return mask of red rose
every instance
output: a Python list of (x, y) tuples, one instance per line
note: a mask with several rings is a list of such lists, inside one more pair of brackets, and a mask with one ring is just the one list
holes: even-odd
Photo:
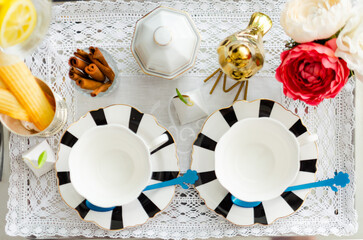
[(311, 105), (317, 105), (326, 98), (334, 98), (346, 83), (350, 72), (345, 61), (336, 57), (334, 53), (336, 49), (336, 39), (332, 39), (324, 45), (310, 42), (299, 45), (290, 50), (282, 52), (281, 57), (282, 64), (276, 69), (276, 78), (278, 81), (283, 83), (283, 91), (286, 96), (295, 100), (298, 99), (303, 101)]

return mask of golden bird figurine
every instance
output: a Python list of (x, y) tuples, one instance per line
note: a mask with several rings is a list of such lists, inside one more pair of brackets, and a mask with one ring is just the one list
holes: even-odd
[[(224, 72), (223, 92), (228, 92), (237, 86), (240, 85), (239, 89), (234, 100), (236, 101), (246, 81), (246, 84), (244, 97), (245, 101), (247, 97), (248, 79), (263, 67), (265, 57), (262, 39), (265, 34), (272, 28), (272, 20), (265, 14), (257, 12), (252, 15), (247, 28), (239, 32), (233, 34), (229, 36), (221, 42), (217, 49), (220, 68), (203, 81), (206, 82), (219, 72), (219, 74), (210, 93), (212, 94)], [(227, 76), (238, 82), (227, 89), (226, 87)]]

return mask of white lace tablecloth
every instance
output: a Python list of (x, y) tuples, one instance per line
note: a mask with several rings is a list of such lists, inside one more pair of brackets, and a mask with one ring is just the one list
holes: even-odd
[[(319, 156), (317, 178), (324, 179), (333, 176), (334, 171), (348, 172), (353, 182), (345, 188), (336, 193), (328, 189), (320, 188), (312, 191), (301, 209), (291, 216), (275, 221), (272, 225), (266, 226), (258, 225), (247, 227), (236, 226), (209, 210), (204, 204), (194, 189), (185, 190), (178, 188), (174, 199), (167, 209), (144, 225), (119, 231), (106, 231), (93, 224), (82, 221), (75, 212), (63, 203), (57, 190), (55, 174), (53, 170), (38, 180), (21, 160), (21, 153), (41, 140), (37, 138), (30, 139), (12, 135), (10, 142), (11, 170), (6, 231), (9, 235), (32, 236), (47, 238), (54, 236), (72, 237), (76, 236), (124, 238), (129, 237), (161, 238), (168, 239), (244, 236), (309, 235), (321, 234), (350, 235), (357, 231), (357, 215), (354, 209), (354, 191), (355, 187), (354, 174), (355, 161), (354, 156), (354, 88), (355, 82), (352, 78), (339, 95), (333, 100), (326, 100), (317, 107), (310, 107), (300, 102), (294, 102), (282, 96), (281, 85), (274, 79), (274, 72), (280, 62), (279, 55), (288, 39), (279, 24), (279, 15), (285, 0), (197, 1), (175, 1), (169, 2), (95, 2), (73, 2), (53, 7), (53, 19), (47, 38), (34, 54), (25, 60), (34, 75), (48, 81), (56, 92), (63, 96), (69, 108), (68, 124), (80, 117), (90, 110), (117, 103), (123, 103), (132, 105), (147, 113), (155, 115), (161, 123), (171, 131), (177, 141), (180, 166), (183, 172), (189, 167), (192, 144), (205, 119), (181, 127), (174, 124), (168, 113), (168, 104), (177, 87), (183, 92), (200, 87), (206, 98), (210, 112), (231, 103), (236, 91), (227, 94), (222, 93), (220, 84), (213, 96), (207, 95), (212, 83), (204, 84), (202, 80), (217, 68), (216, 46), (226, 36), (238, 30), (245, 28), (252, 13), (258, 11), (266, 13), (273, 19), (274, 26), (264, 39), (267, 53), (265, 66), (251, 81), (248, 100), (259, 98), (270, 98), (278, 101), (288, 108), (302, 117), (310, 131), (319, 134)], [(195, 67), (178, 80), (170, 81), (147, 76), (141, 72), (130, 51), (130, 44), (136, 20), (159, 5), (163, 5), (188, 11), (194, 20), (202, 36), (202, 42)], [(84, 48), (89, 46), (97, 46), (108, 50), (117, 62), (120, 72), (119, 85), (111, 95), (100, 98), (91, 98), (80, 94), (73, 89), (67, 76), (68, 66), (67, 61), (76, 48)], [(60, 135), (47, 139), (56, 152)], [(175, 115), (172, 108), (171, 115)]]

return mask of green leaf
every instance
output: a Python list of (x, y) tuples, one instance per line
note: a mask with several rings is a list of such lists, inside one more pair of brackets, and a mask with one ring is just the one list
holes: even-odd
[(350, 74), (348, 78), (350, 78), (354, 76), (355, 76), (355, 75), (354, 71), (350, 70)]
[(177, 88), (176, 87), (176, 92), (180, 100), (187, 105), (188, 105), (188, 103), (184, 98)]
[(40, 155), (38, 159), (38, 168), (41, 168), (43, 166), (47, 159), (47, 152), (45, 151), (43, 151)]
[(285, 44), (285, 48), (288, 50), (290, 50), (300, 44), (296, 42), (292, 39), (291, 39)]

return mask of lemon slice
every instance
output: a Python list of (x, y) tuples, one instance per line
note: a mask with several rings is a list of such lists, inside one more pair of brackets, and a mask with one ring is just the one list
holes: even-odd
[(31, 0), (14, 0), (4, 1), (0, 0), (0, 46), (4, 48), (10, 47), (18, 44), (23, 42), (30, 36), (34, 29), (37, 21), (37, 15), (36, 10)]

